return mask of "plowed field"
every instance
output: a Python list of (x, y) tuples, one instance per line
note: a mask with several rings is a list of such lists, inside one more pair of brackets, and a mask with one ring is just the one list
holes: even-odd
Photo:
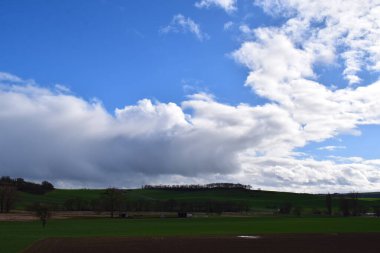
[(257, 252), (262, 253), (293, 253), (297, 252), (308, 253), (335, 253), (339, 252), (350, 253), (376, 253), (380, 252), (380, 233), (366, 233), (354, 234), (350, 234), (330, 234), (326, 235), (316, 234), (290, 235), (268, 235), (240, 238), (242, 237), (142, 237), (138, 238), (124, 237), (71, 238), (49, 238), (37, 242), (26, 250), (25, 253), (115, 253), (128, 252), (145, 253), (157, 252), (168, 253), (177, 252), (181, 253), (196, 252), (215, 252), (222, 253), (226, 252), (247, 253), (253, 253)]

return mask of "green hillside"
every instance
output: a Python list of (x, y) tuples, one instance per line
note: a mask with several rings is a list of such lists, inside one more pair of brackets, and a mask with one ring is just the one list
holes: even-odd
[(35, 203), (43, 203), (55, 205), (63, 205), (66, 200), (74, 198), (81, 198), (89, 200), (99, 198), (104, 191), (105, 190), (83, 189), (72, 189), (68, 190), (64, 189), (57, 189), (41, 195), (22, 192), (20, 190), (17, 194), (16, 210), (17, 209), (21, 210)]
[(186, 201), (209, 200), (246, 202), (251, 209), (272, 209), (285, 202), (290, 202), (296, 206), (298, 205), (311, 208), (317, 208), (324, 205), (324, 197), (307, 194), (301, 194), (278, 192), (262, 191), (258, 191), (239, 189), (213, 189), (189, 191), (173, 190), (142, 189), (140, 190), (133, 190), (128, 192), (127, 195), (131, 198), (136, 198), (160, 200), (166, 200), (170, 199)]
[[(294, 206), (302, 207), (304, 211), (318, 209), (324, 210), (325, 206), (325, 196), (321, 195), (291, 193), (240, 189), (201, 189), (197, 190), (161, 189), (134, 189), (130, 190), (124, 190), (124, 195), (127, 201), (166, 201), (171, 200), (187, 202), (200, 201), (226, 201), (246, 203), (252, 211), (269, 210), (274, 210), (284, 203), (290, 203)], [(42, 195), (31, 194), (22, 192), (18, 192), (18, 200), (16, 204), (16, 209), (22, 210), (36, 202), (50, 204), (57, 206), (62, 206), (67, 200), (75, 198), (81, 198), (90, 201), (101, 197), (105, 190), (82, 189), (70, 190), (57, 189)], [(380, 198), (373, 198), (374, 195), (370, 195), (372, 198), (360, 198), (361, 205), (366, 206), (380, 205)], [(337, 208), (339, 201), (339, 197), (334, 195), (333, 200), (333, 206)]]

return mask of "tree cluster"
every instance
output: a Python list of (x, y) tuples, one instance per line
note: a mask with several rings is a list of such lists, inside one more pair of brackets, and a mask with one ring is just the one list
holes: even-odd
[(217, 189), (239, 189), (250, 190), (252, 187), (249, 185), (238, 184), (230, 183), (210, 183), (212, 184), (199, 185), (201, 184), (183, 185), (145, 185), (144, 184), (143, 189), (155, 189), (174, 190), (196, 190)]
[(123, 190), (112, 188), (108, 188), (100, 198), (94, 199), (86, 199), (79, 197), (73, 198), (66, 200), (62, 208), (68, 211), (94, 211), (96, 212), (109, 211), (112, 218), (115, 212), (136, 211), (167, 212), (205, 212), (210, 213), (233, 212), (241, 212), (250, 210), (247, 202), (228, 201), (202, 200), (181, 200), (181, 201), (172, 199), (168, 200), (128, 199), (125, 196)]
[(129, 211), (144, 211), (167, 212), (200, 212), (211, 213), (234, 212), (243, 212), (249, 210), (249, 205), (245, 202), (227, 201), (205, 200), (207, 201), (195, 200), (190, 200), (182, 201), (170, 199), (171, 200), (167, 200), (155, 201), (145, 200), (127, 201), (126, 209)]
[[(379, 217), (380, 215), (380, 208), (377, 206), (372, 206), (367, 203), (364, 202), (359, 200), (359, 198), (360, 194), (356, 192), (351, 192), (353, 193), (343, 194), (334, 194), (336, 198), (336, 201), (338, 205), (340, 215), (345, 216), (359, 216), (368, 213), (372, 210), (374, 214), (375, 215)], [(332, 201), (333, 199), (329, 193), (326, 197), (326, 208), (329, 214), (331, 215), (332, 211)]]
[(354, 192), (347, 195), (344, 195), (340, 196), (339, 205), (341, 213), (344, 216), (357, 216), (361, 214), (363, 212), (362, 211), (359, 204), (359, 197), (358, 199), (359, 194), (355, 192)]
[(11, 184), (3, 182), (1, 182), (0, 185), (0, 213), (7, 213), (10, 211), (14, 204), (16, 197), (16, 187)]
[(40, 184), (26, 181), (22, 178), (19, 178), (13, 179), (7, 176), (4, 176), (0, 178), (0, 185), (6, 184), (14, 187), (19, 191), (25, 192), (33, 194), (44, 194), (50, 191), (54, 190), (54, 186), (49, 182), (48, 181), (44, 181)]
[(126, 206), (125, 201), (126, 203), (126, 198), (123, 190), (118, 189), (114, 188), (108, 188), (99, 198), (91, 199), (86, 199), (82, 197), (77, 197), (68, 199), (64, 202), (62, 206), (56, 208), (56, 209), (68, 211), (91, 211), (98, 212), (109, 211), (112, 218), (115, 211), (124, 211)]

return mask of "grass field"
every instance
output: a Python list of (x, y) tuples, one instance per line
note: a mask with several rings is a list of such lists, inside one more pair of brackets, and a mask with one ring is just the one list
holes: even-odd
[(211, 218), (173, 219), (81, 219), (51, 220), (44, 230), (39, 222), (0, 222), (0, 238), (1, 252), (8, 252), (6, 253), (18, 252), (34, 242), (41, 239), (49, 237), (79, 237), (122, 236), (170, 236), (193, 235), (242, 235), (276, 233), (344, 233), (353, 232), (357, 233), (366, 232), (380, 232), (380, 219), (374, 218), (355, 217), (345, 218), (289, 218), (279, 217), (257, 218), (244, 218), (215, 217)]
[[(125, 196), (127, 200), (169, 200), (171, 199), (179, 201), (206, 201), (208, 200), (242, 202), (247, 203), (251, 210), (270, 210), (275, 208), (285, 202), (289, 202), (296, 206), (302, 207), (304, 211), (309, 211), (313, 209), (325, 210), (325, 197), (321, 195), (289, 193), (283, 192), (259, 191), (251, 191), (240, 189), (214, 189), (187, 191), (175, 190), (148, 189), (134, 189), (125, 191)], [(105, 190), (82, 189), (70, 190), (57, 189), (42, 195), (37, 195), (20, 192), (18, 194), (18, 199), (16, 203), (16, 209), (21, 210), (36, 202), (58, 205), (62, 205), (66, 200), (78, 197), (88, 200), (99, 198)], [(361, 205), (370, 207), (374, 205), (380, 205), (380, 198), (373, 194), (364, 197), (359, 199)], [(339, 203), (338, 196), (333, 197), (333, 207), (337, 210)]]
[(17, 199), (15, 209), (25, 209), (27, 206), (37, 202), (50, 204), (61, 205), (67, 200), (71, 198), (80, 197), (86, 199), (95, 199), (100, 197), (104, 190), (84, 189), (72, 189), (68, 190), (62, 189), (57, 189), (42, 195), (26, 193), (24, 192), (17, 192)]
[[(178, 200), (208, 200), (233, 201), (247, 201), (252, 207), (264, 208), (278, 202), (291, 201), (296, 204), (313, 207), (318, 207), (324, 205), (324, 197), (316, 195), (306, 194), (285, 193), (281, 192), (257, 191), (250, 191), (238, 189), (213, 189), (193, 191), (168, 190), (150, 189), (135, 189), (133, 190), (127, 190), (125, 193), (127, 199), (134, 200), (167, 200), (171, 199)], [(43, 195), (38, 195), (19, 192), (18, 200), (16, 208), (21, 209), (35, 202), (41, 202), (53, 204), (62, 204), (68, 199), (78, 197), (86, 199), (94, 199), (100, 197), (104, 190), (80, 189), (82, 190), (66, 190), (58, 189)]]

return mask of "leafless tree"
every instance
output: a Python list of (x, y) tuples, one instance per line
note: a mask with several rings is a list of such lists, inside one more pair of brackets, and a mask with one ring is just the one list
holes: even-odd
[(1, 183), (0, 186), (0, 213), (7, 213), (10, 211), (14, 204), (16, 199), (17, 190), (16, 187), (11, 184), (7, 183)]
[(42, 226), (45, 228), (46, 225), (48, 220), (51, 216), (51, 214), (50, 207), (46, 205), (40, 204), (36, 204), (34, 207), (35, 215), (39, 218), (42, 223)]
[(327, 214), (330, 215), (332, 214), (332, 198), (330, 193), (329, 192), (326, 196), (326, 204)]
[(114, 212), (120, 209), (124, 199), (122, 190), (114, 188), (107, 188), (105, 192), (103, 198), (104, 205), (106, 210), (110, 211), (110, 216), (113, 217), (114, 217)]

